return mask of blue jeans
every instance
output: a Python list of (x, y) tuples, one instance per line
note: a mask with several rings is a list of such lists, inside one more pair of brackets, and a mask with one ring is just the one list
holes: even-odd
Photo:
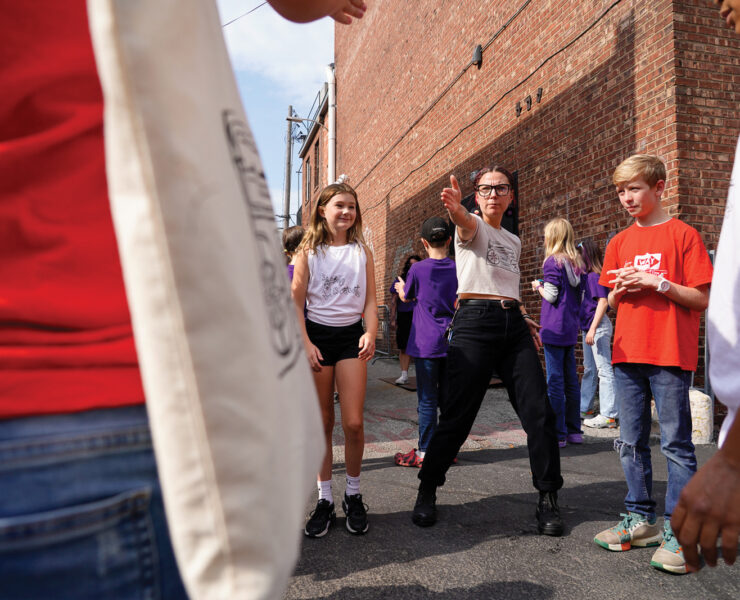
[(650, 399), (654, 398), (659, 419), (661, 438), (661, 449), (668, 461), (668, 481), (665, 502), (665, 517), (669, 519), (678, 500), (681, 490), (697, 469), (694, 446), (691, 440), (692, 424), (689, 399), (690, 371), (684, 371), (677, 367), (663, 367), (645, 364), (619, 363), (614, 368), (617, 401), (620, 418), (620, 439), (615, 441), (615, 448), (619, 453), (628, 488), (625, 504), (627, 510), (652, 518), (656, 512), (656, 503), (652, 497), (652, 469), (649, 442), (651, 423)]
[(417, 386), (419, 435), (418, 449), (425, 452), (437, 426), (438, 414), (438, 407), (442, 408), (446, 405), (447, 391), (447, 378), (446, 357), (439, 358), (415, 358), (415, 362)]
[(618, 414), (614, 392), (614, 376), (611, 361), (611, 342), (613, 326), (607, 317), (603, 317), (595, 332), (593, 345), (588, 345), (585, 340), (587, 332), (583, 331), (583, 345), (584, 371), (580, 387), (581, 399), (580, 412), (587, 412), (593, 409), (594, 398), (598, 380), (600, 415), (611, 418), (617, 418)]
[(580, 391), (575, 360), (575, 346), (558, 346), (544, 343), (544, 349), (547, 377), (547, 392), (550, 403), (556, 415), (556, 425), (559, 439), (564, 440), (568, 434), (581, 433), (580, 408)]
[(187, 595), (181, 581), (169, 539), (145, 409), (141, 405), (76, 413), (0, 420), (0, 596), (3, 600), (32, 598), (81, 599), (186, 599)]

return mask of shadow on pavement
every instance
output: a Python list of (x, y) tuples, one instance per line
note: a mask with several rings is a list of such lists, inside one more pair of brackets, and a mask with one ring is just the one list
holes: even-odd
[(449, 589), (442, 592), (435, 592), (420, 585), (410, 585), (346, 588), (329, 595), (315, 596), (313, 600), (346, 600), (350, 598), (354, 600), (383, 600), (394, 599), (413, 600), (417, 599), (430, 600), (468, 600), (472, 599), (505, 600), (524, 598), (534, 600), (545, 600), (553, 598), (553, 591), (549, 588), (538, 584), (525, 581), (509, 581), (482, 584), (474, 587), (467, 588)]
[[(470, 550), (481, 544), (497, 540), (516, 545), (526, 539), (530, 545), (540, 539), (555, 549), (550, 551), (557, 555), (558, 541), (567, 538), (576, 527), (587, 522), (619, 521), (619, 512), (624, 512), (622, 501), (626, 490), (623, 481), (609, 481), (563, 489), (560, 495), (561, 512), (566, 525), (564, 538), (549, 538), (538, 534), (535, 520), (536, 490), (512, 494), (496, 494), (468, 502), (471, 493), (457, 485), (444, 486), (437, 491), (438, 522), (434, 527), (420, 528), (411, 523), (411, 512), (415, 498), (405, 490), (387, 490), (403, 510), (384, 513), (369, 511), (370, 531), (364, 536), (351, 536), (345, 528), (345, 518), (338, 505), (336, 522), (325, 538), (305, 539), (295, 576), (311, 574), (322, 580), (339, 579), (357, 571), (412, 561), (425, 557), (456, 554)], [(657, 498), (662, 498), (666, 488), (658, 482), (654, 489)], [(380, 499), (365, 495), (381, 511)], [(592, 535), (599, 532), (601, 525), (595, 525)], [(491, 481), (491, 488), (495, 487), (495, 481)]]

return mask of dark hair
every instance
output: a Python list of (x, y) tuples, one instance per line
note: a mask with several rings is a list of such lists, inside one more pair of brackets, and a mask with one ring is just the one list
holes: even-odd
[(410, 255), (406, 260), (403, 267), (401, 275), (402, 279), (406, 279), (410, 268), (412, 264), (412, 259), (418, 262), (422, 260), (420, 256), (416, 255)]
[(478, 186), (480, 180), (484, 174), (491, 172), (500, 173), (506, 176), (509, 183), (512, 187), (512, 192), (515, 192), (514, 202), (516, 199), (516, 195), (514, 188), (514, 178), (510, 171), (504, 167), (499, 165), (495, 165), (491, 167), (484, 167), (479, 170), (476, 174), (474, 182), (474, 187)]
[(283, 230), (282, 239), (283, 249), (289, 261), (300, 244), (303, 238), (305, 231), (302, 226), (294, 226)]
[(577, 245), (577, 248), (580, 252), (584, 262), (587, 272), (591, 272), (600, 273), (602, 269), (603, 257), (602, 252), (598, 244), (591, 239), (585, 239)]

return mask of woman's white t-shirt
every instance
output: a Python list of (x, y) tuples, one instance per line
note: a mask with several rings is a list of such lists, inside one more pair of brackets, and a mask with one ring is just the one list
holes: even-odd
[(470, 240), (462, 241), (455, 232), (455, 250), (458, 284), (458, 294), (470, 293), (485, 295), (501, 296), (520, 300), (520, 279), (519, 260), (521, 252), (521, 241), (517, 236), (502, 228), (497, 229), (489, 225), (476, 215), (471, 215), (476, 219), (477, 225), (476, 232)]
[(362, 245), (357, 242), (340, 246), (321, 245), (315, 251), (308, 254), (309, 277), (306, 299), (308, 319), (316, 323), (331, 326), (348, 326), (360, 320), (364, 309), (367, 284), (366, 267), (367, 257)]

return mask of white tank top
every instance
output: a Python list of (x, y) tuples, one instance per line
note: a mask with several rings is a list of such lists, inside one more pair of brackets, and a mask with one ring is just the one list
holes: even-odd
[(350, 325), (360, 320), (364, 309), (367, 283), (366, 268), (367, 257), (361, 244), (353, 243), (340, 246), (319, 246), (316, 251), (308, 254), (309, 278), (306, 298), (308, 319), (317, 323), (330, 326), (343, 326)]

